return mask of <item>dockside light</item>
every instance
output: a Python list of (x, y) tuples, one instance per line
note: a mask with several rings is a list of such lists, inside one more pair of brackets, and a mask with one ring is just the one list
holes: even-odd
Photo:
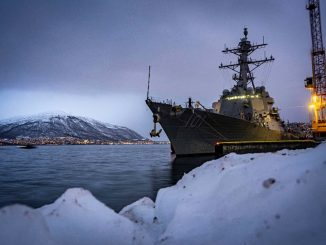
[(314, 94), (312, 98), (314, 103), (316, 103), (317, 99), (317, 96), (315, 95)]
[(257, 94), (255, 95), (248, 95), (232, 96), (227, 97), (224, 99), (229, 100), (244, 99), (252, 99), (261, 97)]

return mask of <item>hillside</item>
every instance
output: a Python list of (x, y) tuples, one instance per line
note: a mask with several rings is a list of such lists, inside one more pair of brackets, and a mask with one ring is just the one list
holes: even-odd
[(0, 138), (14, 139), (18, 137), (28, 137), (32, 138), (47, 137), (51, 138), (58, 137), (74, 137), (82, 139), (101, 140), (138, 140), (144, 138), (134, 131), (126, 127), (118, 126), (106, 123), (100, 122), (91, 118), (81, 117), (65, 114), (53, 114), (47, 113), (28, 117), (23, 117), (0, 121)]

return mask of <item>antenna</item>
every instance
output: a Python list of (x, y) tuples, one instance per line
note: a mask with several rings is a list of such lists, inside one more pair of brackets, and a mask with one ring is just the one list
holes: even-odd
[[(227, 68), (235, 72), (238, 74), (232, 78), (237, 82), (237, 86), (247, 89), (247, 84), (251, 82), (253, 88), (255, 91), (254, 78), (251, 72), (263, 64), (267, 62), (275, 61), (272, 56), (269, 58), (266, 57), (266, 53), (264, 53), (264, 58), (260, 59), (256, 59), (254, 60), (249, 57), (252, 53), (258, 49), (265, 47), (267, 45), (264, 41), (263, 37), (263, 44), (251, 44), (247, 38), (248, 34), (248, 28), (244, 27), (244, 37), (240, 39), (240, 42), (236, 48), (231, 48), (221, 51), (226, 54), (231, 53), (238, 56), (238, 63), (232, 63), (231, 61), (229, 65), (225, 65), (221, 64), (218, 68)], [(247, 45), (248, 41), (250, 45)], [(240, 68), (240, 70), (237, 69)]]
[(149, 90), (150, 80), (150, 76), (151, 66), (149, 66), (148, 78), (148, 82), (147, 93), (147, 101), (149, 98)]

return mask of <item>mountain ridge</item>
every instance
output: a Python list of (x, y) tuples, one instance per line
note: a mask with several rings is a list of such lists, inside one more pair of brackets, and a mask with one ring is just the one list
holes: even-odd
[(13, 139), (19, 137), (28, 137), (32, 138), (47, 137), (51, 138), (58, 137), (73, 137), (82, 139), (99, 140), (140, 140), (144, 138), (135, 131), (125, 127), (102, 122), (91, 118), (81, 116), (77, 116), (65, 113), (45, 113), (23, 117), (16, 117), (3, 120), (0, 121), (0, 138), (6, 138)]

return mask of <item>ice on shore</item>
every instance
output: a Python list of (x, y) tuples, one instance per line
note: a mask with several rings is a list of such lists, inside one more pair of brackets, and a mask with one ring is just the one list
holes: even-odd
[(247, 154), (243, 155), (231, 154), (217, 160), (211, 161), (185, 175), (175, 186), (160, 189), (155, 202), (145, 197), (123, 208), (118, 214), (94, 198), (89, 191), (77, 188), (68, 190), (52, 204), (35, 209), (20, 205), (13, 205), (0, 209), (0, 244), (7, 244), (146, 244), (274, 244), (325, 244), (326, 240), (326, 143), (312, 149), (290, 151), (284, 150), (274, 153)]
[(37, 244), (52, 245), (56, 244), (52, 239), (47, 225), (41, 213), (38, 211), (23, 205), (12, 205), (0, 209), (0, 244), (6, 245), (13, 244)]

